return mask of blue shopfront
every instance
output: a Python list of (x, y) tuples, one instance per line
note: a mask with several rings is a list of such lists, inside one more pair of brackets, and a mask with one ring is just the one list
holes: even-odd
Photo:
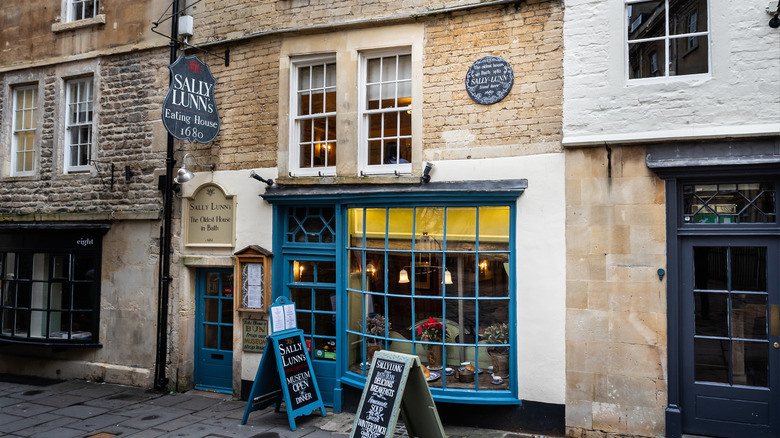
[(520, 405), (516, 374), (516, 323), (515, 234), (517, 201), (527, 186), (526, 180), (434, 182), (428, 184), (386, 185), (279, 186), (268, 189), (262, 198), (274, 206), (272, 297), (287, 296), (296, 303), (298, 328), (303, 329), (324, 402), (339, 411), (350, 396), (363, 389), (372, 353), (382, 349), (418, 355), (426, 368), (428, 382), (436, 402), (494, 405)]

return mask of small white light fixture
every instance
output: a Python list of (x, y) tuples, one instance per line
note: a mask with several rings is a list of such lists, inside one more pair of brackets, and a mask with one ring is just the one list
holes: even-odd
[(186, 169), (186, 158), (191, 155), (187, 152), (182, 159), (182, 167), (178, 170), (177, 175), (174, 179), (174, 183), (182, 184), (191, 180), (195, 176), (192, 172)]
[(445, 285), (453, 285), (452, 278), (450, 271), (445, 269), (444, 282)]
[(408, 273), (405, 269), (401, 269), (400, 273), (399, 274), (399, 279), (398, 283), (400, 283), (404, 284), (409, 283), (409, 280)]

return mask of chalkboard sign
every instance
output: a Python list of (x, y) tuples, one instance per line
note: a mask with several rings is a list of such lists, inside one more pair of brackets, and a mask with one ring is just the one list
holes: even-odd
[(467, 73), (465, 83), (468, 94), (472, 100), (480, 104), (487, 105), (497, 103), (506, 97), (513, 86), (514, 76), (512, 69), (508, 62), (499, 57), (493, 56), (486, 56), (473, 63)]
[(375, 353), (370, 372), (361, 399), (353, 427), (351, 438), (364, 438), (393, 437), (399, 415), (401, 415), (409, 436), (417, 436), (429, 438), (444, 438), (445, 435), (428, 386), (424, 376), (418, 356), (409, 355), (381, 350)]
[[(296, 429), (294, 417), (310, 414), (319, 407), (322, 417), (326, 415), (325, 410), (312, 368), (312, 364), (306, 348), (302, 329), (290, 329), (273, 333), (267, 337), (270, 348), (266, 348), (256, 375), (241, 424), (246, 424), (249, 414), (254, 411), (263, 409), (273, 404), (277, 413), (283, 400), (287, 409), (289, 425), (292, 431)], [(274, 309), (293, 305), (286, 298), (282, 297), (277, 299), (271, 309), (273, 324)]]
[(304, 406), (319, 400), (318, 393), (315, 389), (314, 378), (307, 355), (307, 351), (303, 340), (301, 336), (291, 336), (279, 341), (278, 345), (279, 357), (282, 365), (285, 384), (290, 395), (290, 403), (293, 410), (299, 410)]
[(377, 358), (373, 363), (366, 390), (366, 396), (358, 416), (354, 430), (354, 436), (361, 437), (372, 436), (386, 436), (398, 397), (398, 391), (406, 369), (405, 363), (381, 358)]

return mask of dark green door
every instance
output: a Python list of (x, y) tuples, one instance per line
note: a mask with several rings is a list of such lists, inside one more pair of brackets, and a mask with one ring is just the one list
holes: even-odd
[(684, 237), (681, 246), (681, 359), (683, 432), (691, 434), (740, 438), (780, 437), (780, 336), (779, 295), (780, 250), (777, 237), (724, 236), (720, 237)]
[(227, 393), (232, 393), (233, 343), (233, 269), (199, 269), (197, 273), (197, 283), (195, 359), (195, 388)]

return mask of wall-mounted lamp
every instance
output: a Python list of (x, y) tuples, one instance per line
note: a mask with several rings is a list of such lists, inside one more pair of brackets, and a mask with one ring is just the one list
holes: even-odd
[(659, 277), (659, 281), (662, 281), (665, 274), (665, 270), (661, 268), (660, 267), (657, 271), (658, 277)]
[(421, 176), (421, 181), (422, 183), (426, 183), (430, 182), (431, 178), (430, 173), (434, 165), (430, 162), (426, 162), (425, 169), (424, 167), (422, 178)]
[(253, 169), (250, 173), (249, 177), (257, 180), (262, 182), (266, 184), (270, 187), (274, 184), (274, 180), (270, 178), (266, 179), (255, 173)]
[(780, 27), (780, 19), (779, 15), (780, 11), (780, 2), (776, 1), (771, 1), (766, 8), (766, 12), (771, 15), (773, 14), (773, 18), (770, 19), (769, 24), (771, 28), (776, 28)]
[[(178, 184), (182, 184), (187, 182), (194, 178), (194, 174), (190, 171), (186, 169), (186, 158), (192, 155), (190, 153), (186, 153), (182, 160), (182, 166), (177, 172), (177, 177), (174, 178), (174, 182)], [(202, 167), (208, 167), (212, 172), (216, 169), (214, 164), (209, 164)]]

